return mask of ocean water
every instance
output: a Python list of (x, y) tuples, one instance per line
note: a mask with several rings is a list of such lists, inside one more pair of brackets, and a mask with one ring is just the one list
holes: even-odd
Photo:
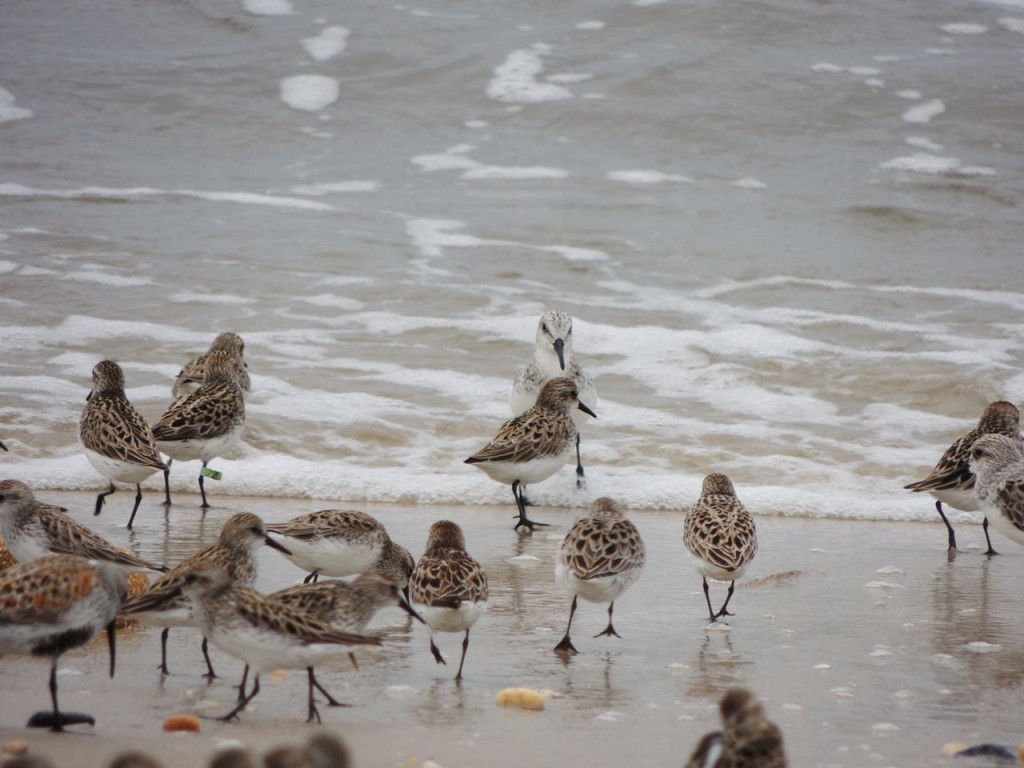
[[(76, 428), (94, 363), (109, 357), (123, 364), (131, 400), (153, 422), (168, 404), (176, 371), (224, 329), (242, 334), (253, 383), (244, 448), (211, 464), (225, 474), (210, 492), (409, 504), (512, 504), (510, 491), (463, 462), (510, 416), (506, 399), (514, 375), (530, 360), (537, 318), (549, 306), (574, 314), (576, 355), (596, 380), (599, 416), (582, 437), (588, 487), (578, 492), (571, 467), (530, 491), (539, 505), (581, 506), (603, 493), (644, 509), (680, 509), (695, 501), (704, 473), (726, 472), (755, 514), (933, 521), (931, 500), (905, 492), (994, 399), (1021, 400), (1024, 293), (1022, 198), (1024, 191), (1024, 5), (1020, 2), (704, 2), (330, 3), (322, 0), (6, 2), (0, 16), (0, 426), (3, 472), (42, 489), (99, 489), (104, 483), (81, 455)], [(193, 491), (197, 463), (175, 465), (174, 487)]]

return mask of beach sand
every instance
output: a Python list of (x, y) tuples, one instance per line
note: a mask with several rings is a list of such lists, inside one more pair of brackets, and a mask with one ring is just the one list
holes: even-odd
[[(160, 679), (158, 630), (138, 627), (119, 634), (116, 678), (109, 679), (104, 637), (63, 657), (59, 682), (62, 708), (94, 714), (97, 726), (75, 728), (87, 736), (51, 734), (22, 727), (33, 712), (49, 708), (46, 661), (11, 657), (1, 660), (0, 741), (26, 740), (32, 753), (48, 756), (59, 766), (102, 766), (126, 748), (149, 752), (168, 766), (203, 766), (223, 741), (238, 739), (259, 755), (274, 745), (302, 742), (319, 729), (337, 733), (349, 744), (357, 768), (416, 766), (431, 758), (445, 768), (585, 765), (681, 766), (702, 734), (718, 726), (716, 701), (730, 687), (743, 685), (765, 698), (766, 714), (781, 727), (793, 766), (920, 766), (948, 764), (939, 752), (946, 741), (1019, 743), (1024, 734), (1024, 618), (1018, 595), (1024, 579), (1024, 550), (998, 537), (999, 558), (984, 558), (980, 526), (959, 526), (960, 555), (948, 562), (942, 525), (772, 518), (757, 519), (761, 549), (734, 596), (728, 627), (709, 628), (700, 580), (681, 547), (682, 511), (631, 512), (648, 546), (648, 563), (643, 575), (615, 606), (615, 626), (622, 638), (590, 637), (605, 628), (606, 607), (581, 602), (572, 630), (579, 655), (566, 662), (551, 652), (565, 628), (570, 600), (553, 585), (553, 559), (576, 510), (535, 507), (530, 517), (553, 525), (528, 536), (514, 533), (511, 493), (508, 507), (362, 505), (418, 557), (431, 522), (448, 517), (463, 526), (469, 550), (490, 575), (490, 610), (473, 630), (462, 685), (454, 684), (462, 636), (437, 637), (449, 665), (437, 666), (429, 653), (427, 631), (390, 608), (373, 623), (386, 638), (379, 652), (360, 652), (358, 672), (345, 660), (318, 669), (318, 678), (347, 708), (320, 707), (324, 725), (306, 725), (306, 675), (301, 671), (264, 675), (262, 692), (236, 723), (203, 720), (201, 734), (164, 734), (163, 720), (178, 713), (223, 714), (234, 700), (242, 663), (211, 648), (219, 678), (206, 684), (197, 631), (171, 630), (170, 676)], [(91, 515), (95, 494), (43, 492), (40, 499), (61, 505), (114, 542), (133, 544), (142, 556), (172, 564), (214, 538), (225, 518), (249, 510), (272, 522), (323, 508), (353, 508), (336, 502), (216, 496), (204, 517), (196, 497), (180, 493), (166, 518), (157, 493), (147, 493), (131, 534), (124, 529), (133, 494), (117, 493), (97, 519)], [(260, 553), (259, 589), (269, 591), (300, 580), (304, 573), (267, 548)], [(554, 691), (541, 713), (499, 708), (494, 696), (509, 685)], [(712, 584), (713, 600), (724, 600), (726, 585)]]

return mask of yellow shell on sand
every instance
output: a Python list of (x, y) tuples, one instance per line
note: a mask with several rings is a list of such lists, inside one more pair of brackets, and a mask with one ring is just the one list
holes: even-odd
[(505, 688), (496, 695), (495, 703), (499, 706), (517, 708), (536, 711), (544, 710), (545, 704), (545, 698), (541, 692), (533, 689), (525, 688)]

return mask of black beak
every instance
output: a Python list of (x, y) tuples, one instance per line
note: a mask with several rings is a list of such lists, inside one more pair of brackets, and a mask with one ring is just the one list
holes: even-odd
[(421, 623), (426, 623), (425, 621), (419, 613), (415, 611), (406, 599), (400, 598), (399, 601), (399, 607)]
[(578, 404), (579, 411), (580, 410), (595, 418), (598, 416), (588, 407), (584, 403), (580, 402)]
[(554, 348), (558, 357), (561, 370), (565, 371), (564, 352), (564, 339), (558, 338), (553, 343)]
[(290, 556), (292, 555), (291, 551), (277, 541), (272, 539), (269, 535), (265, 537), (265, 544), (270, 547), (279, 551), (286, 555)]
[(94, 390), (90, 390), (89, 394), (85, 398), (87, 402), (89, 402), (94, 392)]
[(116, 618), (108, 624), (106, 629), (108, 641), (110, 660), (110, 677), (113, 678), (115, 673), (116, 661)]

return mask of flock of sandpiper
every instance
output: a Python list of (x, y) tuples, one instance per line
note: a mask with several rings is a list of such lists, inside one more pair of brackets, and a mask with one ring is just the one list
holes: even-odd
[[(245, 512), (227, 520), (216, 543), (168, 569), (106, 542), (60, 509), (37, 500), (30, 487), (17, 480), (0, 481), (0, 534), (18, 565), (0, 574), (0, 653), (51, 657), (50, 687), (53, 710), (34, 714), (28, 725), (56, 729), (93, 720), (87, 715), (60, 711), (57, 698), (56, 663), (61, 654), (106, 629), (114, 665), (115, 617), (123, 615), (161, 628), (161, 671), (167, 673), (166, 644), (171, 627), (199, 627), (208, 676), (215, 674), (207, 652), (208, 642), (247, 663), (237, 705), (221, 719), (234, 719), (260, 691), (260, 673), (279, 668), (305, 668), (308, 678), (307, 721), (320, 720), (314, 691), (337, 703), (315, 677), (314, 666), (360, 645), (379, 645), (380, 639), (364, 631), (380, 608), (397, 605), (431, 629), (430, 650), (438, 663), (445, 663), (432, 632), (464, 633), (456, 680), (461, 681), (471, 629), (486, 609), (489, 585), (482, 567), (467, 552), (461, 528), (450, 520), (432, 525), (425, 552), (418, 562), (369, 514), (345, 510), (323, 510), (273, 525)], [(141, 483), (156, 471), (165, 473), (165, 504), (170, 505), (169, 475), (172, 461), (202, 461), (199, 484), (203, 508), (208, 506), (203, 478), (217, 475), (207, 464), (242, 440), (249, 380), (241, 337), (222, 332), (207, 352), (182, 368), (171, 389), (175, 400), (151, 428), (126, 398), (121, 367), (108, 359), (97, 364), (78, 432), (86, 457), (110, 484), (96, 499), (95, 515), (120, 482), (137, 486), (129, 529), (141, 502)], [(514, 380), (510, 402), (515, 413), (486, 446), (465, 461), (511, 487), (519, 515), (516, 529), (545, 525), (527, 518), (525, 488), (553, 476), (576, 450), (578, 485), (584, 482), (578, 426), (596, 415), (596, 393), (591, 378), (574, 359), (571, 316), (550, 310), (539, 319), (534, 359)], [(1024, 545), (1024, 446), (1017, 407), (1002, 401), (988, 405), (976, 428), (952, 444), (927, 478), (906, 488), (930, 493), (949, 532), (950, 553), (956, 552), (955, 535), (941, 505), (984, 513), (988, 554), (995, 554), (988, 532), (988, 521), (1010, 538)], [(578, 598), (608, 605), (608, 625), (600, 635), (617, 635), (612, 622), (614, 603), (642, 573), (646, 550), (638, 531), (615, 500), (601, 497), (566, 533), (555, 568), (556, 582), (572, 596), (566, 632), (554, 651), (575, 654), (570, 632)], [(711, 473), (704, 480), (700, 498), (686, 514), (682, 539), (700, 574), (711, 623), (725, 616), (736, 583), (758, 551), (755, 524), (726, 475)], [(723, 731), (701, 742), (690, 765), (786, 765), (780, 736), (749, 692), (733, 690), (721, 702)], [(310, 573), (305, 582), (266, 596), (254, 590), (255, 551), (267, 544)], [(129, 598), (125, 572), (142, 570), (162, 572), (144, 591)], [(719, 610), (712, 605), (708, 578), (731, 584)], [(356, 577), (355, 581), (319, 581), (319, 576)], [(247, 692), (249, 668), (255, 675)]]

